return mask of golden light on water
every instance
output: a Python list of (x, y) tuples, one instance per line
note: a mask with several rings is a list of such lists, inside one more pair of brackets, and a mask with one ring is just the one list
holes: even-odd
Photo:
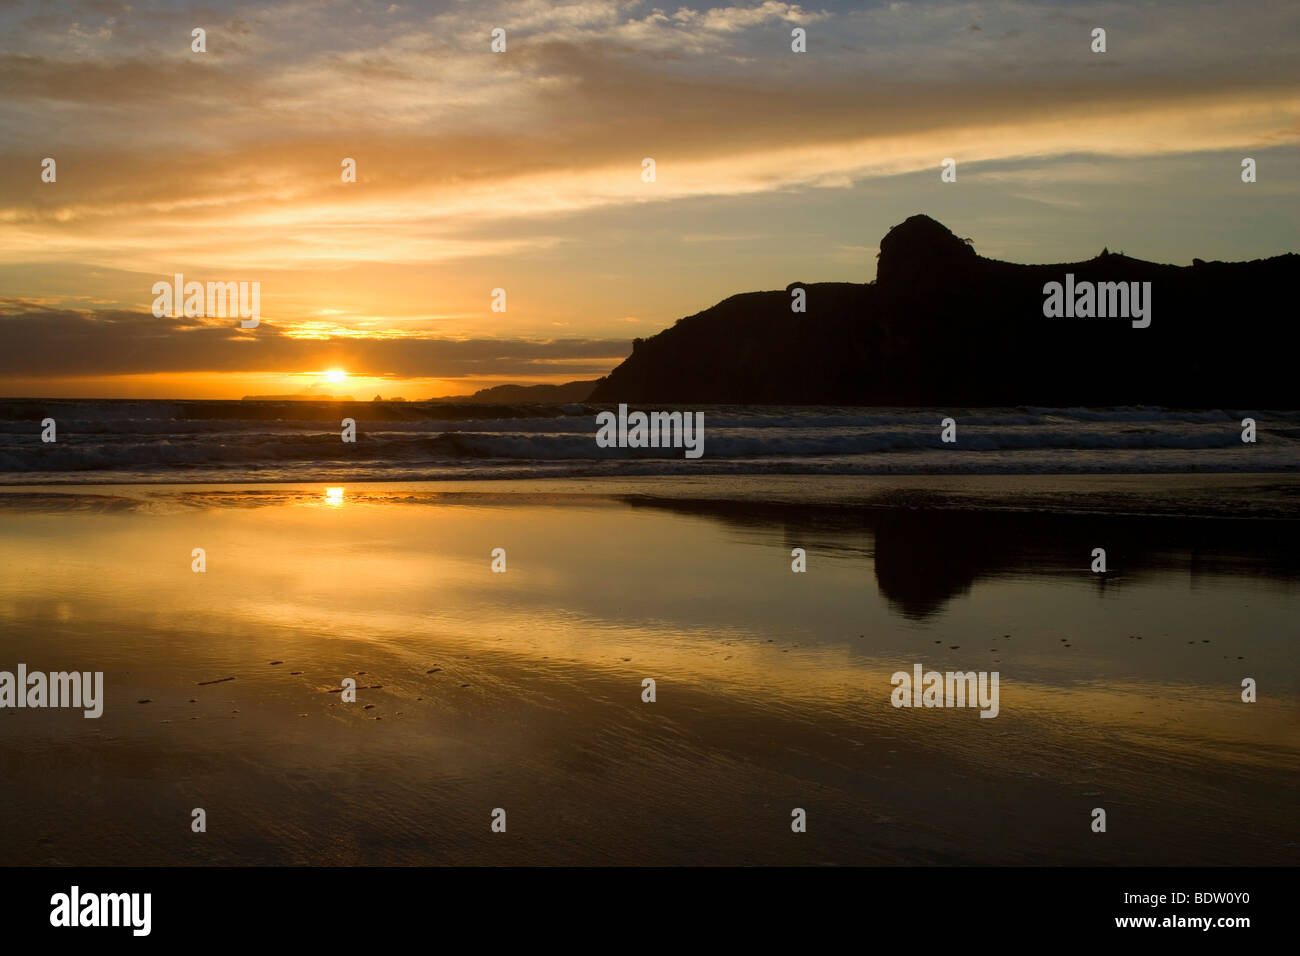
[(329, 505), (337, 507), (342, 505), (344, 501), (344, 493), (345, 489), (342, 487), (329, 487), (325, 489), (325, 502)]

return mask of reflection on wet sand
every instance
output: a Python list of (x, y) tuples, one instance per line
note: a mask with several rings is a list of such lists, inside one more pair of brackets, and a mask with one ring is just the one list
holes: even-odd
[[(4, 496), (5, 530), (0, 539), (0, 661), (106, 671), (106, 714), (97, 722), (15, 711), (0, 712), (1, 847), (12, 862), (903, 863), (907, 862), (1294, 863), (1294, 768), (1297, 762), (1296, 538), (1293, 523), (959, 508), (651, 496), (614, 493), (508, 494), (486, 485), (453, 494), (358, 485), (323, 489), (103, 489)], [(1001, 672), (1001, 713), (992, 721), (971, 710), (897, 710), (889, 705), (890, 674), (913, 666)], [(187, 831), (190, 808), (204, 806), (213, 824), (201, 843)], [(1104, 543), (1114, 570), (1103, 579), (1088, 572), (1088, 553)], [(510, 839), (492, 839), (488, 811), (508, 807)], [(1241, 677), (1260, 681), (1260, 702), (1240, 703)], [(1110, 833), (1089, 831), (1092, 807), (1108, 808)], [(809, 810), (809, 833), (790, 834), (791, 808)], [(332, 693), (347, 676), (361, 688), (355, 705)], [(809, 573), (790, 573), (791, 548), (808, 550)], [(489, 554), (506, 548), (509, 572), (492, 574)], [(206, 548), (208, 571), (190, 571), (191, 548)], [(640, 701), (644, 677), (657, 680), (657, 702)]]
[(1105, 546), (1111, 571), (1088, 579), (1099, 589), (1124, 587), (1151, 575), (1184, 569), (1194, 579), (1200, 576), (1243, 575), (1294, 583), (1300, 580), (1300, 522), (1145, 515), (1122, 515), (973, 510), (955, 508), (806, 506), (727, 501), (679, 501), (627, 498), (631, 505), (710, 517), (737, 528), (771, 532), (786, 547), (810, 546), (829, 552), (868, 548), (880, 592), (907, 618), (922, 619), (938, 613), (951, 598), (968, 592), (977, 581), (1016, 575), (1052, 577), (1089, 569), (1091, 550)]

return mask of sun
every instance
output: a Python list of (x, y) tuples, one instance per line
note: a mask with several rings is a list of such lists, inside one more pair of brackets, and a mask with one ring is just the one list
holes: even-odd
[(333, 384), (337, 384), (342, 382), (346, 379), (347, 375), (346, 371), (339, 369), (330, 369), (325, 374), (327, 381)]

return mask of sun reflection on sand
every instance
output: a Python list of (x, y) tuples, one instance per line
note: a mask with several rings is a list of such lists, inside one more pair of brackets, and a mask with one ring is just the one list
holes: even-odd
[[(845, 828), (823, 852), (845, 860), (1112, 860), (1071, 823), (1075, 801), (1085, 812), (1103, 799), (1127, 808), (1134, 837), (1122, 860), (1228, 860), (1245, 849), (1268, 861), (1289, 859), (1294, 817), (1286, 786), (1297, 758), (1294, 687), (1281, 675), (1259, 704), (1240, 703), (1242, 674), (1290, 674), (1284, 634), (1291, 617), (1290, 579), (1210, 572), (1203, 550), (1194, 589), (1182, 564), (1159, 565), (1104, 593), (1061, 574), (1075, 553), (1038, 551), (1029, 567), (1005, 557), (934, 585), (945, 598), (922, 616), (899, 609), (875, 572), (881, 560), (923, 569), (896, 540), (929, 541), (919, 523), (873, 535), (850, 513), (800, 535), (818, 561), (814, 589), (789, 569), (786, 535), (799, 513), (779, 511), (766, 526), (719, 505), (689, 513), (589, 496), (547, 502), (522, 492), (513, 500), (483, 486), (388, 489), (345, 486), (128, 489), (136, 507), (106, 507), (107, 494), (78, 492), (82, 507), (54, 507), (53, 495), (13, 495), (1, 539), (0, 661), (84, 661), (106, 672), (107, 719), (120, 737), (113, 811), (126, 819), (141, 753), (158, 781), (191, 771), (197, 751), (224, 803), (244, 805), (255, 790), (258, 810), (301, 816), (304, 791), (331, 795), (309, 829), (268, 833), (254, 859), (368, 859), (365, 848), (323, 846), (315, 834), (379, 826), (404, 848), (432, 781), (454, 815), (505, 785), (541, 806), (562, 790), (610, 817), (591, 844), (575, 849), (555, 835), (552, 859), (679, 859), (659, 819), (688, 820), (700, 860), (740, 852), (784, 860), (787, 848), (709, 842), (718, 821), (753, 796), (755, 820), (775, 787), (828, 793)], [(66, 799), (73, 769), (104, 743), (79, 727), (18, 721), (0, 721), (0, 739), (43, 769), (11, 785), (0, 824)], [(999, 670), (1000, 716), (984, 721), (968, 709), (893, 709), (891, 675), (916, 663), (937, 670)], [(481, 859), (479, 843), (447, 844), (421, 832), (402, 859)], [(124, 825), (123, 845), (160, 860), (189, 859), (190, 846), (164, 834), (146, 846)], [(348, 675), (366, 690), (358, 706), (345, 706), (334, 692)], [(221, 559), (196, 575), (188, 559), (196, 541)], [(489, 553), (499, 545), (510, 550), (510, 572), (492, 574)], [(1249, 601), (1250, 626), (1228, 636), (1231, 613)], [(339, 771), (362, 748), (373, 774)], [(18, 857), (42, 860), (50, 851), (33, 836)], [(654, 707), (640, 699), (646, 676), (659, 683)], [(263, 817), (250, 813), (239, 825), (257, 835)], [(644, 822), (621, 827), (620, 811)], [(954, 792), (981, 801), (974, 812)], [(1016, 824), (990, 828), (998, 813)]]

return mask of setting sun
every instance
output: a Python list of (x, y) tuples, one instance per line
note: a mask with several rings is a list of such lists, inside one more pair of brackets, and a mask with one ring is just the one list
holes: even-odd
[(346, 379), (347, 375), (346, 371), (339, 369), (331, 369), (326, 372), (326, 379), (331, 383), (335, 384), (343, 382)]

